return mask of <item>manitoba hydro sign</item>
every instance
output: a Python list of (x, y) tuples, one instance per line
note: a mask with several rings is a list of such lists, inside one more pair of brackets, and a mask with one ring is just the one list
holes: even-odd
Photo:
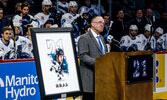
[(6, 63), (0, 63), (0, 99), (3, 100), (40, 100), (40, 94), (39, 90), (38, 79), (36, 71), (35, 63), (32, 61), (30, 62), (24, 62)]

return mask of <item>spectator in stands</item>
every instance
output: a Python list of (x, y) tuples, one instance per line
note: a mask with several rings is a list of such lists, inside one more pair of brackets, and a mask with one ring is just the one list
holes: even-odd
[(160, 18), (160, 14), (156, 8), (154, 3), (153, 2), (150, 4), (150, 8), (152, 11), (152, 16), (156, 16), (155, 17), (158, 21)]
[[(4, 27), (8, 26), (8, 25), (4, 19), (3, 18), (3, 10), (4, 9), (0, 8), (0, 33), (1, 35), (1, 31)], [(1, 36), (0, 35), (0, 37), (1, 37)]]
[(49, 18), (50, 16), (50, 11), (49, 11), (52, 5), (52, 2), (49, 0), (43, 0), (42, 4), (42, 8), (43, 12), (40, 12), (38, 13), (34, 16), (36, 20), (37, 19), (39, 21), (41, 29), (43, 26)]
[(79, 17), (79, 14), (77, 14), (78, 4), (77, 5), (76, 1), (70, 1), (69, 4), (69, 13), (64, 14), (61, 19), (61, 27), (73, 27), (72, 23), (75, 19)]
[(149, 1), (147, 0), (131, 0), (129, 1), (133, 1), (135, 5), (135, 8), (138, 9), (145, 9), (146, 7), (146, 1)]
[(143, 11), (140, 9), (136, 11), (136, 17), (134, 18), (128, 22), (129, 25), (127, 26), (133, 25), (131, 24), (137, 25), (138, 29), (138, 34), (144, 33), (144, 26), (147, 24), (143, 18)]
[(59, 0), (58, 3), (59, 10), (63, 13), (62, 14), (68, 13), (69, 5), (67, 1), (65, 0)]
[(156, 27), (161, 27), (164, 31), (164, 33), (167, 33), (167, 12), (165, 10), (161, 15), (161, 16), (160, 20), (156, 21)]
[(103, 17), (104, 21), (104, 29), (102, 33), (100, 34), (104, 36), (104, 34), (106, 34), (110, 31), (109, 28), (110, 23), (109, 19), (110, 21), (109, 13), (105, 13)]
[(9, 7), (8, 0), (0, 0), (0, 6), (4, 11), (4, 15), (10, 14), (11, 12), (10, 13), (11, 9)]
[[(124, 14), (123, 10), (119, 10), (117, 13), (117, 17), (116, 21), (115, 19), (111, 28), (110, 34), (113, 35), (113, 36), (117, 41), (121, 41), (120, 40), (122, 37), (123, 36), (127, 35), (128, 31), (127, 30), (127, 26), (125, 21), (124, 20)], [(117, 46), (112, 43), (111, 47), (111, 51), (120, 51), (120, 48), (117, 47), (119, 46)]]
[(148, 9), (146, 9), (144, 20), (145, 20), (147, 24), (151, 24), (152, 25), (153, 24), (153, 20), (152, 11), (149, 7)]
[(124, 14), (123, 10), (119, 10), (117, 13), (117, 18), (118, 19), (114, 20), (113, 26), (112, 24), (111, 35), (113, 35), (116, 40), (120, 41), (121, 37), (127, 34), (128, 33), (126, 23), (124, 21)]
[(166, 11), (163, 9), (165, 9), (164, 5), (165, 7), (164, 3), (160, 2), (159, 1), (156, 8), (157, 10), (160, 14), (160, 15), (164, 12), (162, 11)]
[(21, 7), (22, 3), (21, 2), (17, 2), (15, 6), (15, 14), (20, 14), (21, 12)]
[(11, 38), (12, 34), (12, 29), (8, 27), (4, 27), (1, 31), (2, 31), (1, 34), (2, 38), (0, 40), (0, 59), (12, 59), (13, 58), (12, 54), (13, 52), (12, 51), (14, 50), (14, 46), (13, 41)]

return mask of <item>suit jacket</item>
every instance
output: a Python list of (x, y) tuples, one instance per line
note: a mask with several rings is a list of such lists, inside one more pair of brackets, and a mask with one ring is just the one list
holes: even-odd
[(137, 25), (138, 29), (138, 34), (140, 34), (144, 33), (144, 28), (147, 23), (147, 21), (145, 21), (142, 17), (141, 22), (138, 22), (136, 18), (135, 16), (135, 18), (129, 21), (129, 23), (128, 27), (130, 27), (130, 25), (133, 25), (131, 24), (136, 25)]
[[(90, 31), (85, 34), (81, 35), (81, 36), (78, 42), (78, 47), (80, 59), (80, 70), (82, 83), (83, 87), (83, 91), (86, 92), (94, 92), (94, 75), (95, 63), (95, 59), (102, 55), (103, 55), (99, 45), (92, 33), (91, 31)], [(104, 46), (105, 54), (106, 52), (106, 47), (105, 42), (103, 36), (100, 35), (101, 40)]]

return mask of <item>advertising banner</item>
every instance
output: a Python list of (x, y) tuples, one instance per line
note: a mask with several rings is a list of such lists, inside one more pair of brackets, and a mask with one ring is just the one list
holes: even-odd
[(156, 71), (155, 69), (156, 79), (155, 77), (156, 81), (156, 92), (167, 92), (167, 63), (166, 65), (167, 59), (167, 54), (156, 54)]
[(36, 71), (35, 62), (33, 61), (29, 62), (18, 62), (4, 63), (0, 63), (0, 96), (0, 100), (40, 100), (40, 94), (38, 82), (38, 79)]

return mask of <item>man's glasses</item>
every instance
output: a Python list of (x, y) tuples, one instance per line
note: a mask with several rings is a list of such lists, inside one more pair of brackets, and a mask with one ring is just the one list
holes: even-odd
[(103, 24), (104, 26), (105, 23), (100, 21), (98, 22), (92, 22), (94, 23)]

